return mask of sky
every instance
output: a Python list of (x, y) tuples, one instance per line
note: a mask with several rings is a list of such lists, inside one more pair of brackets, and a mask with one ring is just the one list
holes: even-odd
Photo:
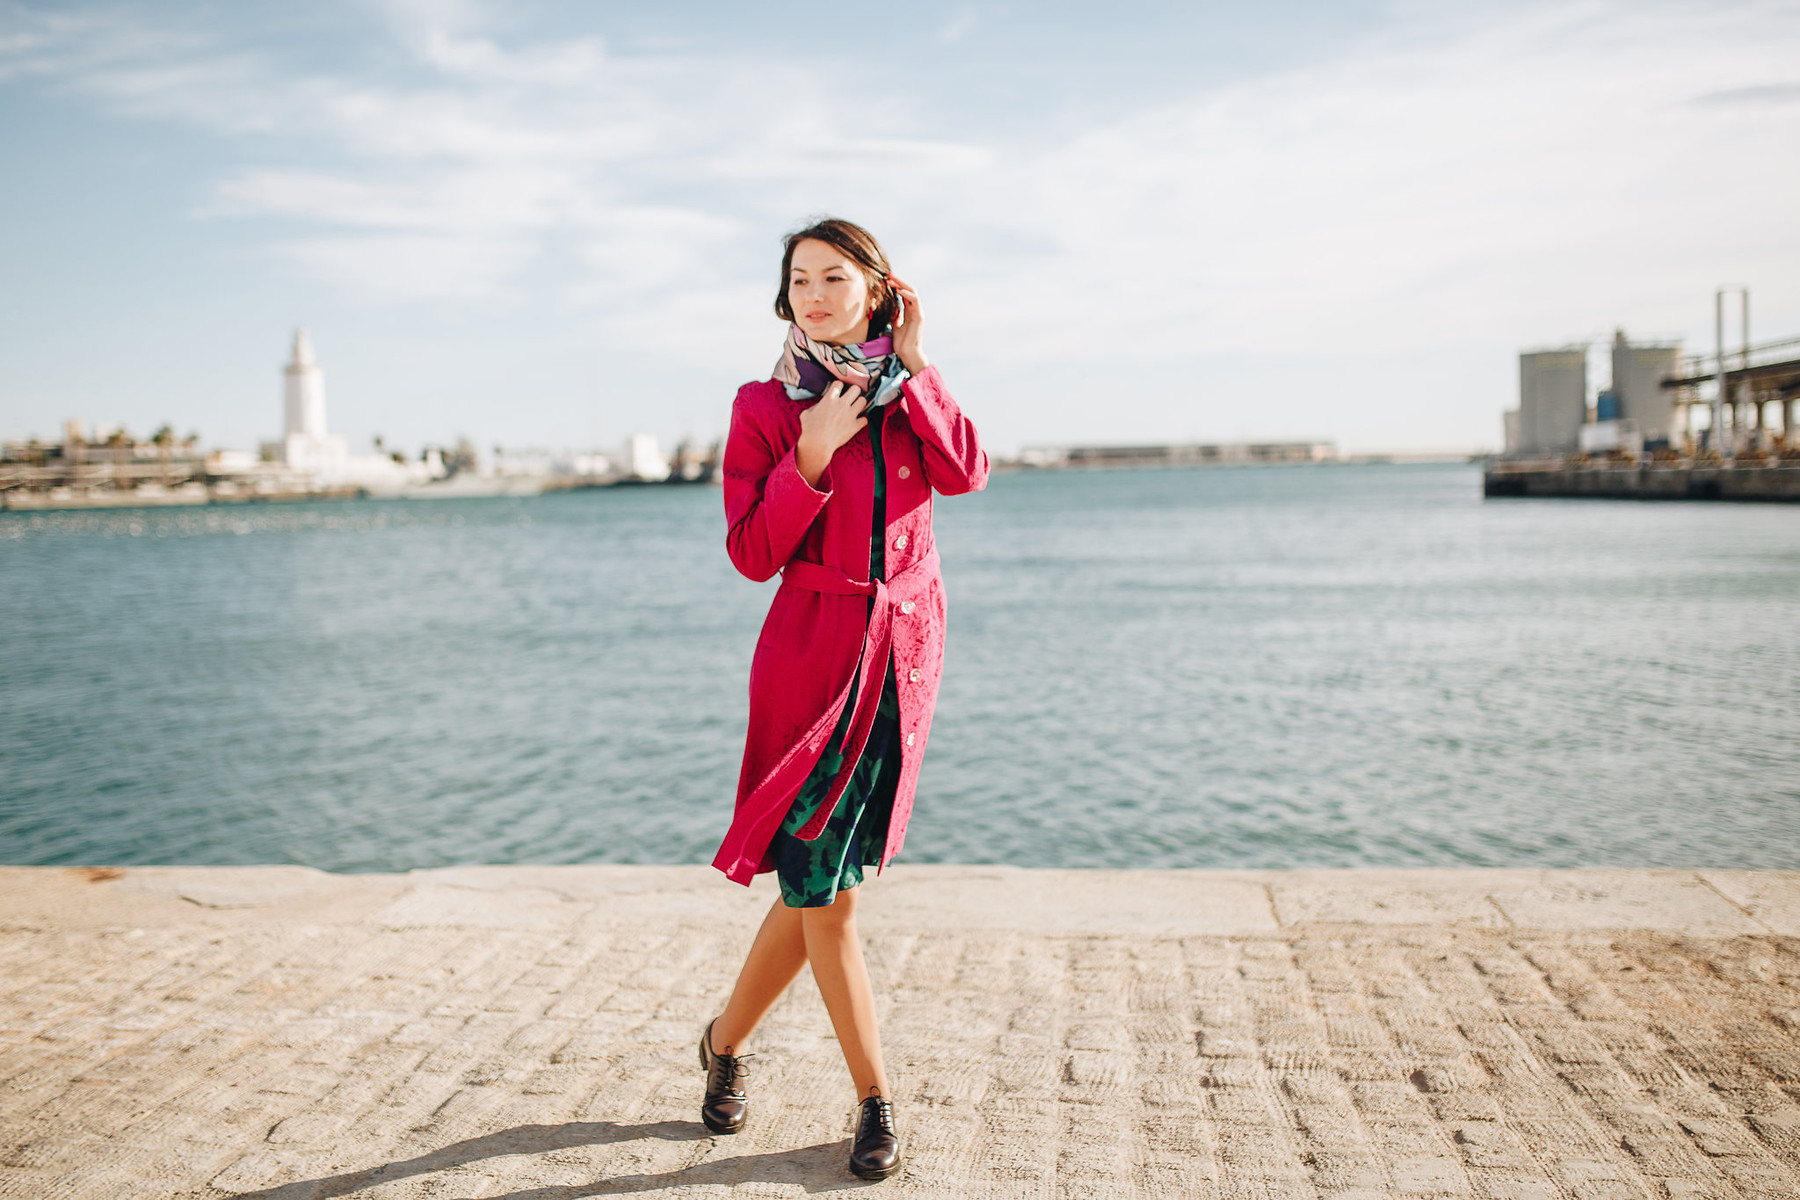
[(249, 447), (280, 432), (280, 369), (297, 323), (307, 325), (325, 372), (330, 426), (361, 452), (377, 434), (401, 448), (471, 437), (479, 447), (606, 448), (633, 432), (711, 438), (725, 431), (736, 386), (768, 375), (783, 331), (772, 311), (782, 235), (821, 213), (870, 227), (924, 301), (927, 350), (992, 447), (1104, 442), (1331, 438), (1347, 451), (1498, 448), (1503, 410), (1516, 404), (1518, 351), (1627, 333), (1711, 348), (1713, 288), (1748, 284), (1755, 340), (1800, 334), (1800, 3), (1632, 0), (1183, 3), (920, 3), (833, 10), (816, 5), (425, 0), (249, 5), (222, 0), (52, 4), (0, 2), (0, 437), (57, 437), (65, 417), (198, 432), (207, 445)]

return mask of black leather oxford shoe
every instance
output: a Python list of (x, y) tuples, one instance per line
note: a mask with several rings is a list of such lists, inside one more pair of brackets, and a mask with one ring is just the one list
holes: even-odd
[(699, 1057), (706, 1076), (705, 1092), (702, 1109), (702, 1120), (708, 1129), (717, 1134), (735, 1134), (744, 1126), (747, 1116), (747, 1097), (742, 1085), (748, 1075), (743, 1060), (751, 1056), (720, 1055), (713, 1052), (711, 1041), (712, 1023), (708, 1024), (699, 1045)]
[(864, 1179), (883, 1179), (897, 1171), (901, 1165), (900, 1146), (894, 1125), (892, 1104), (885, 1096), (869, 1096), (861, 1102), (856, 1134), (848, 1162), (852, 1174)]

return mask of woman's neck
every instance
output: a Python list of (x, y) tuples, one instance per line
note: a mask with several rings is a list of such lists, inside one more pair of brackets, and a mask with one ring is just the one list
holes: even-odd
[(818, 339), (822, 344), (840, 346), (857, 345), (870, 340), (870, 323), (866, 319), (840, 339)]

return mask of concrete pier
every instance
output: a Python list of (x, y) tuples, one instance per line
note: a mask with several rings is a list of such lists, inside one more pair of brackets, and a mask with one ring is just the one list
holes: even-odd
[(557, 1200), (616, 1195), (792, 1197), (873, 1185), (892, 1195), (944, 1197), (1474, 1197), (1509, 1200), (1800, 1196), (1800, 873), (1709, 871), (1056, 871), (900, 865), (866, 887), (862, 918), (910, 1160), (903, 1176), (866, 1186), (844, 1170), (852, 1096), (818, 995), (804, 974), (751, 1046), (752, 1121), (738, 1137), (710, 1137), (697, 1121), (699, 1028), (719, 1007), (772, 887), (739, 890), (705, 867), (472, 868), (349, 878), (295, 868), (0, 869), (0, 1197), (417, 1197)]
[(1484, 495), (1491, 497), (1548, 497), (1656, 500), (1703, 500), (1753, 502), (1800, 503), (1800, 461), (1776, 466), (1702, 466), (1600, 462), (1584, 466), (1538, 463), (1495, 463), (1484, 472)]

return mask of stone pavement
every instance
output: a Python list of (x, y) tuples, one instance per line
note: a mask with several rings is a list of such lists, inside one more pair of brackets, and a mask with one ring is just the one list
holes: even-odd
[(1480, 1197), (1502, 1200), (1800, 1196), (1800, 873), (1655, 871), (1110, 872), (902, 865), (867, 886), (863, 923), (910, 1165), (891, 1181), (865, 1185), (844, 1172), (852, 1095), (816, 991), (804, 975), (756, 1038), (749, 1130), (713, 1138), (697, 1122), (696, 1036), (720, 1004), (772, 888), (736, 889), (705, 867), (470, 868), (345, 878), (298, 868), (0, 869), (0, 1197), (59, 1197), (414, 1197), (555, 1200), (634, 1194), (787, 1197), (865, 1187), (927, 1197)]

